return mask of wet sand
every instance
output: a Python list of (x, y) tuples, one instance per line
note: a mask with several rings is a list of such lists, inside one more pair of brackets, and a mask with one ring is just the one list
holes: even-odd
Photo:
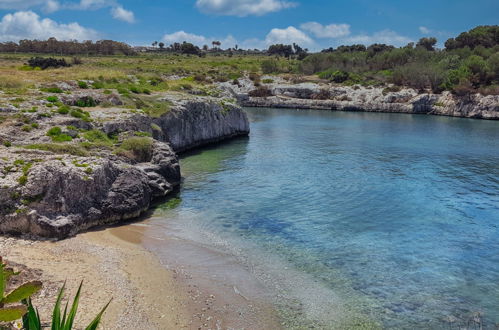
[[(191, 242), (151, 236), (146, 223), (135, 223), (128, 225), (85, 233), (73, 238), (58, 242), (25, 240), (17, 238), (0, 237), (0, 254), (10, 262), (27, 266), (31, 277), (42, 280), (44, 288), (34, 301), (45, 321), (51, 312), (58, 290), (66, 279), (68, 292), (74, 295), (80, 281), (85, 280), (76, 324), (81, 328), (85, 327), (109, 299), (114, 298), (103, 319), (101, 329), (280, 329), (279, 320), (271, 305), (261, 299), (265, 292), (243, 267), (214, 251), (198, 246)], [(215, 264), (220, 271), (213, 272)], [(188, 263), (182, 262), (188, 258)]]

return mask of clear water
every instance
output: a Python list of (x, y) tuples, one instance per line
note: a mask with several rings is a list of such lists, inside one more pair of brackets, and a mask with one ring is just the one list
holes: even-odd
[[(250, 139), (240, 139), (184, 156), (181, 162), (185, 178), (180, 196), (181, 202), (169, 215), (170, 221), (190, 219), (185, 226), (197, 226), (234, 242), (249, 243), (260, 248), (246, 253), (262, 251), (276, 256), (318, 283), (343, 299), (348, 306), (356, 306), (356, 311), (386, 328), (436, 328), (475, 324), (477, 311), (486, 328), (493, 328), (499, 317), (499, 122), (416, 115), (263, 109), (247, 109), (251, 122)], [(294, 283), (306, 292), (308, 283)]]

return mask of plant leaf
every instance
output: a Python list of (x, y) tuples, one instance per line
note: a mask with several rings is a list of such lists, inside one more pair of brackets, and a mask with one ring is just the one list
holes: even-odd
[(23, 318), (23, 327), (27, 330), (42, 330), (40, 317), (39, 316), (38, 310), (35, 310), (32, 304), (32, 303), (31, 299), (28, 299), (27, 303), (28, 307), (28, 311), (26, 315)]
[(77, 311), (83, 283), (83, 281), (82, 281), (74, 298), (73, 303), (71, 307), (71, 309), (68, 315), (68, 319), (64, 325), (63, 330), (71, 330), (73, 325), (74, 321)]
[(34, 282), (29, 282), (20, 286), (7, 295), (1, 302), (5, 304), (13, 303), (15, 302), (19, 302), (30, 297), (34, 294), (38, 292), (42, 287), (42, 283), (39, 281), (32, 281)]
[(101, 311), (96, 317), (85, 329), (86, 330), (96, 330), (99, 324), (104, 313), (112, 301), (114, 299), (111, 299), (104, 307)]
[(53, 310), (52, 319), (52, 325), (51, 329), (54, 330), (58, 330), (62, 329), (61, 318), (61, 310), (60, 308), (62, 299), (64, 294), (66, 282), (64, 282), (64, 283), (60, 290)]
[(20, 306), (15, 306), (0, 308), (0, 322), (9, 322), (17, 320), (22, 318), (25, 313), (27, 312), (27, 308), (23, 305), (18, 305)]
[(4, 265), (2, 261), (0, 261), (0, 299), (4, 300), (3, 299), (4, 297), (4, 293), (6, 284), (5, 273), (4, 268), (5, 270), (5, 263)]

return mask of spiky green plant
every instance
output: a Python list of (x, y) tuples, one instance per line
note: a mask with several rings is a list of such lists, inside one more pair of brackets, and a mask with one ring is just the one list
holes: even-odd
[[(69, 300), (67, 303), (62, 314), (61, 305), (65, 290), (65, 282), (60, 290), (53, 310), (52, 317), (51, 330), (72, 330), (75, 318), (77, 313), (83, 282), (81, 282), (68, 313)], [(41, 330), (42, 328), (40, 317), (37, 309), (34, 308), (29, 298), (27, 301), (27, 313), (23, 319), (23, 327), (27, 330)], [(105, 311), (111, 302), (112, 298), (94, 319), (84, 330), (96, 330)]]
[(23, 317), (27, 313), (27, 308), (22, 303), (22, 301), (28, 299), (42, 288), (42, 283), (38, 281), (34, 281), (26, 283), (16, 288), (7, 294), (5, 292), (9, 279), (13, 276), (19, 275), (13, 269), (4, 264), (2, 259), (0, 256), (0, 322), (9, 322), (17, 320)]

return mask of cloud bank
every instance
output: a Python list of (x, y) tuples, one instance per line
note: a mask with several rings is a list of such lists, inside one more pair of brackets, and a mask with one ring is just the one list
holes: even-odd
[(18, 41), (24, 39), (46, 39), (54, 37), (60, 40), (87, 40), (96, 39), (98, 35), (96, 31), (83, 27), (77, 23), (61, 24), (47, 18), (43, 18), (31, 11), (20, 11), (13, 14), (8, 14), (3, 17), (0, 22), (0, 41)]
[(298, 3), (278, 0), (196, 0), (196, 7), (203, 13), (219, 15), (244, 17), (252, 15), (261, 16), (272, 12), (276, 12), (285, 9), (296, 7)]

